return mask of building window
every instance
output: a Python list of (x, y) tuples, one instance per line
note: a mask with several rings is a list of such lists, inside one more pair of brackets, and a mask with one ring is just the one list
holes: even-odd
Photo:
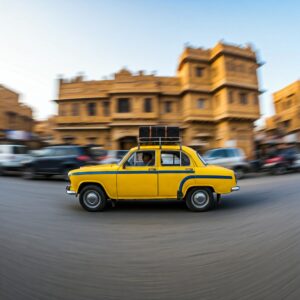
[(110, 114), (110, 105), (109, 101), (104, 101), (103, 104), (103, 115), (105, 116), (109, 116)]
[(195, 73), (196, 77), (202, 77), (204, 73), (204, 68), (202, 67), (196, 67), (195, 69)]
[(290, 120), (287, 120), (283, 122), (285, 128), (289, 128), (290, 126)]
[(172, 111), (172, 102), (171, 101), (167, 101), (165, 102), (164, 103), (164, 113), (171, 113)]
[(65, 116), (66, 114), (65, 104), (60, 104), (59, 107), (59, 115), (61, 116)]
[(144, 101), (144, 112), (148, 113), (152, 112), (152, 99), (150, 98), (145, 98)]
[(74, 116), (78, 116), (79, 114), (79, 103), (73, 103), (72, 106), (72, 115)]
[(130, 99), (128, 98), (119, 98), (118, 101), (118, 112), (121, 113), (126, 113), (130, 112)]
[(245, 93), (240, 93), (240, 103), (244, 105), (247, 104), (248, 100), (247, 102), (247, 94)]
[(87, 104), (87, 109), (89, 117), (90, 116), (96, 116), (96, 104), (95, 102), (91, 102)]
[(234, 102), (233, 91), (229, 91), (228, 94), (228, 101), (229, 103), (233, 103)]
[(198, 109), (202, 109), (205, 108), (205, 99), (201, 98), (197, 100), (197, 107)]

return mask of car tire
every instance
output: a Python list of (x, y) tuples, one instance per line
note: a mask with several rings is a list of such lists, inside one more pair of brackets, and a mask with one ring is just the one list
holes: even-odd
[(90, 184), (92, 185), (85, 186), (80, 192), (79, 199), (79, 201), (82, 207), (86, 210), (90, 212), (102, 211), (106, 208), (107, 204), (107, 198), (104, 192), (103, 191), (99, 186)]
[(37, 176), (36, 175), (34, 168), (30, 167), (26, 167), (23, 172), (22, 177), (26, 179), (33, 179)]
[(189, 210), (196, 212), (202, 212), (207, 211), (213, 208), (214, 206), (214, 198), (211, 189), (207, 188), (198, 187), (192, 189), (188, 191), (186, 198), (186, 204)]
[(287, 171), (287, 167), (284, 165), (279, 165), (276, 167), (274, 167), (272, 174), (275, 175), (282, 175), (286, 173)]
[(234, 167), (234, 171), (236, 178), (237, 180), (238, 178), (238, 180), (243, 178), (245, 176), (245, 172), (244, 168), (240, 167), (236, 167), (235, 169)]

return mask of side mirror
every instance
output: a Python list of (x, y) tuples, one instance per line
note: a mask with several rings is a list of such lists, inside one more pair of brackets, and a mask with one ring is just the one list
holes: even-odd
[(126, 162), (122, 165), (122, 169), (126, 169), (126, 163), (128, 162)]

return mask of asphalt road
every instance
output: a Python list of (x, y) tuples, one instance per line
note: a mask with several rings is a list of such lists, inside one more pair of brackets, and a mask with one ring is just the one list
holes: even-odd
[(300, 173), (281, 176), (258, 177), (240, 181), (241, 191), (225, 196), (217, 210), (204, 213), (190, 213), (182, 202), (123, 202), (105, 212), (89, 213), (82, 209), (75, 198), (65, 195), (65, 183), (57, 180), (42, 180), (28, 181), (15, 177), (0, 177), (0, 300), (87, 299), (274, 299), (300, 299)]

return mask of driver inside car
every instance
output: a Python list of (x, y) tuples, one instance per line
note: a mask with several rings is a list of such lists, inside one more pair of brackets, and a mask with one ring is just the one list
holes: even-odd
[(153, 153), (148, 152), (144, 152), (142, 158), (144, 165), (145, 166), (154, 166), (155, 162), (155, 160), (152, 154)]

